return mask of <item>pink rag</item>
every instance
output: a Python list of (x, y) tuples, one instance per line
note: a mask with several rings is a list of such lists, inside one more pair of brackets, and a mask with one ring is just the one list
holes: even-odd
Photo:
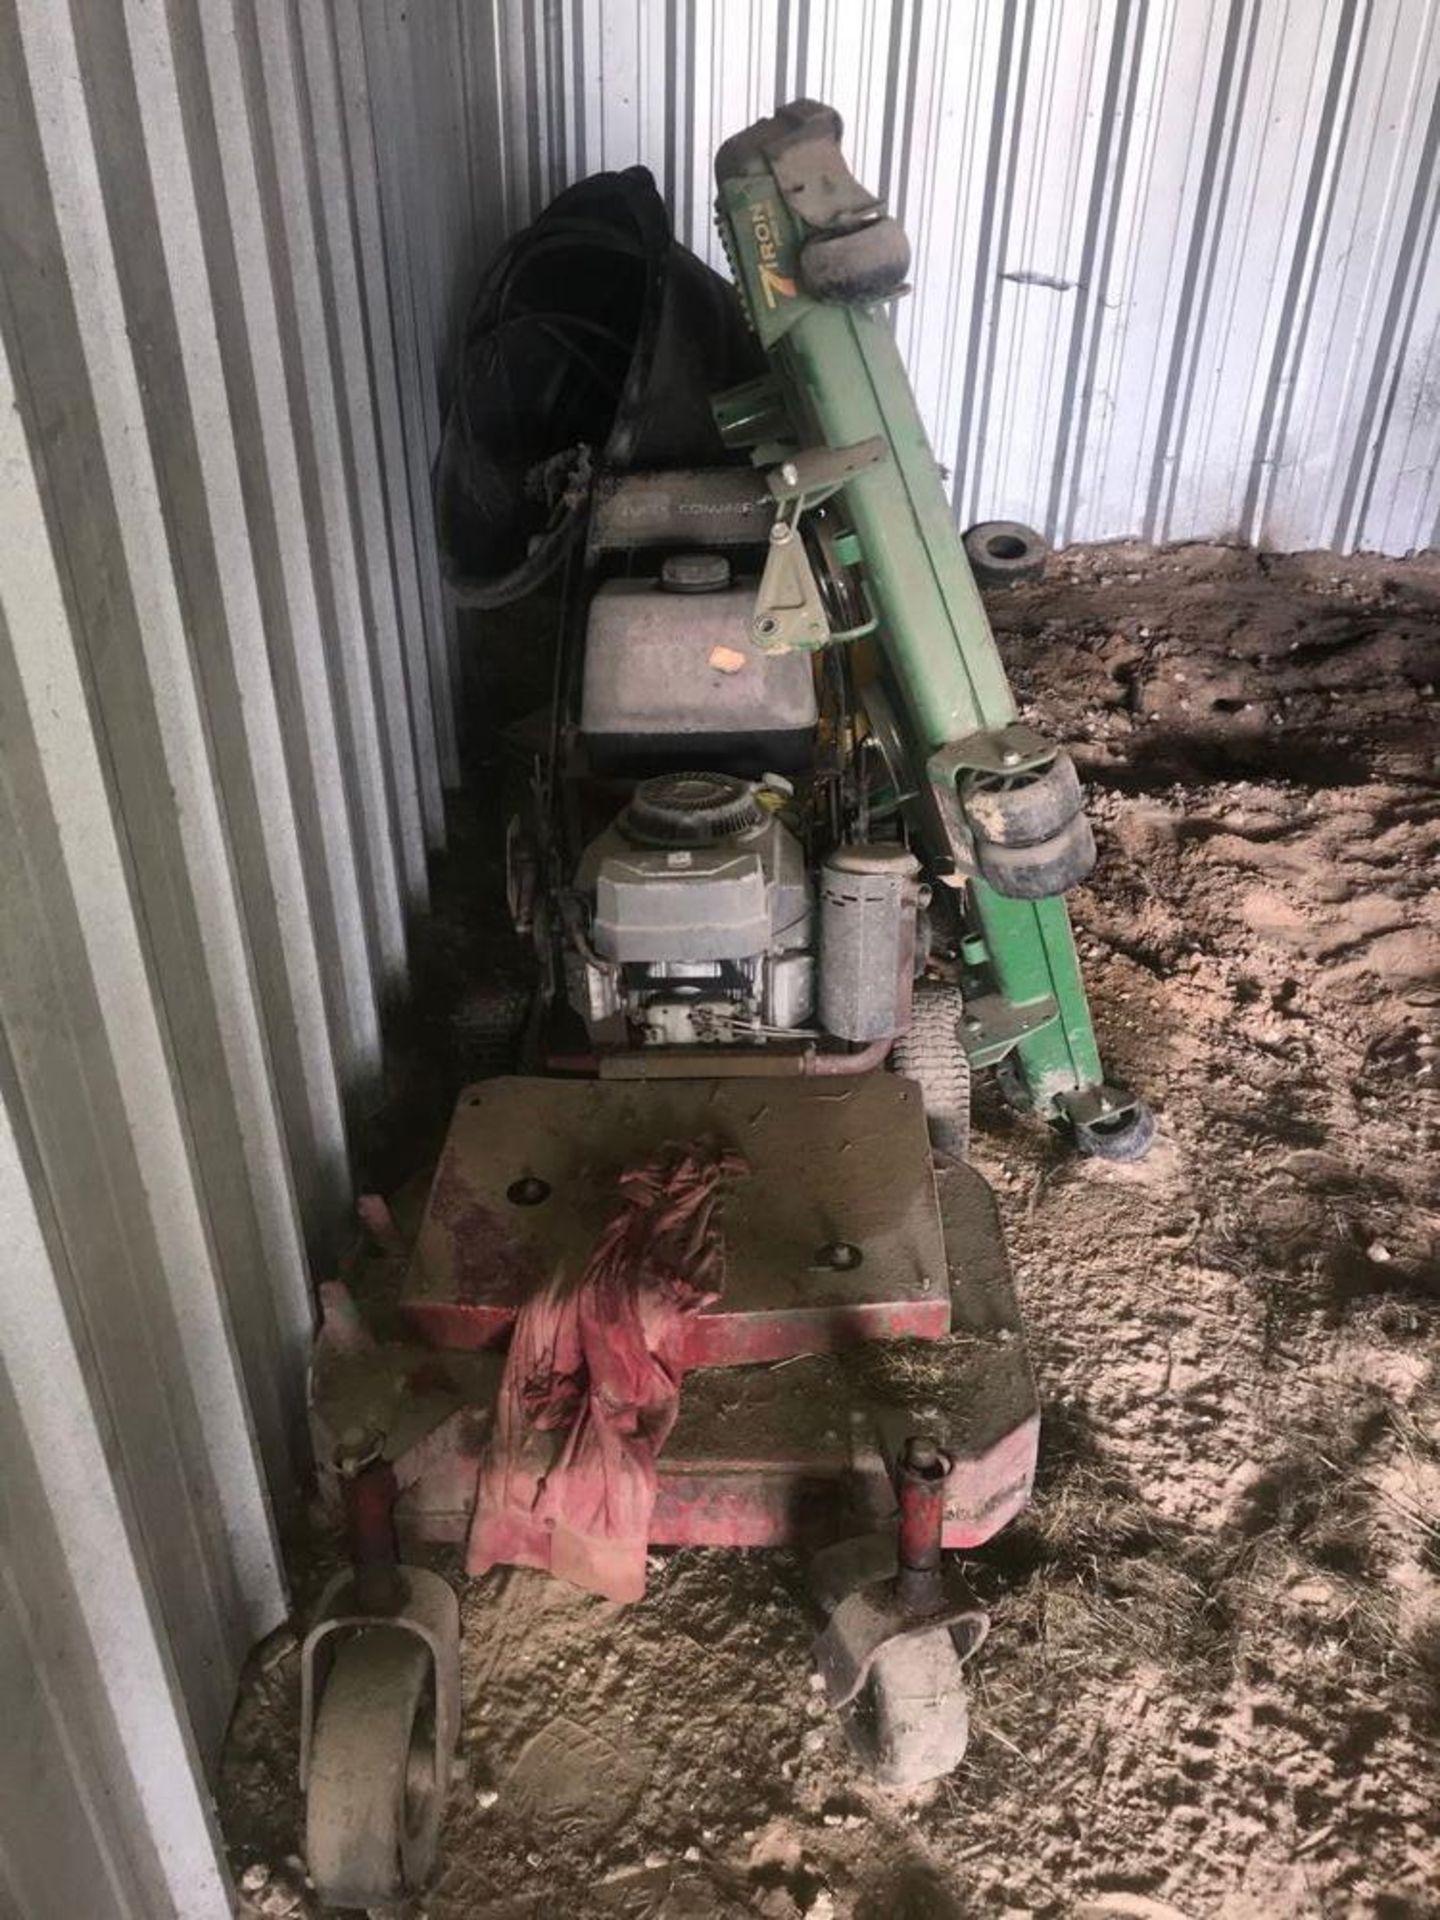
[(720, 1296), (725, 1248), (714, 1214), (720, 1180), (748, 1169), (736, 1152), (695, 1146), (668, 1149), (658, 1159), (625, 1172), (620, 1179), (622, 1205), (605, 1227), (578, 1282), (539, 1290), (520, 1307), (508, 1352), (492, 1439), (482, 1460), (467, 1553), (467, 1571), (476, 1576), (499, 1563), (535, 1567), (617, 1601), (637, 1600), (644, 1592), (649, 1522), (656, 1496), (658, 1456), (677, 1418), (687, 1319)]

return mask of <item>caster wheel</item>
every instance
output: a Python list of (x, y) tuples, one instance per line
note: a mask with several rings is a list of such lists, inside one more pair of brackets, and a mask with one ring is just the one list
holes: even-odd
[(1113, 1120), (1074, 1124), (1073, 1133), (1077, 1149), (1084, 1155), (1123, 1163), (1140, 1161), (1149, 1152), (1157, 1136), (1157, 1124), (1153, 1113), (1143, 1102)]
[(306, 1800), (306, 1852), (309, 1871), (322, 1900), (335, 1906), (364, 1907), (396, 1902), (422, 1888), (434, 1865), (445, 1789), (435, 1775), (434, 1666), (430, 1651), (414, 1634), (381, 1625), (357, 1630), (338, 1646), (320, 1699), (311, 1749)]
[(978, 523), (962, 536), (965, 552), (977, 584), (981, 589), (988, 590), (1040, 579), (1049, 556), (1049, 545), (1037, 531), (1021, 523), (1000, 520)]
[(1001, 845), (975, 838), (976, 859), (981, 877), (998, 893), (1007, 898), (1034, 900), (1060, 896), (1086, 880), (1096, 862), (1096, 847), (1091, 827), (1084, 814), (1077, 814), (1061, 831), (1031, 846)]
[(979, 770), (968, 775), (961, 788), (962, 806), (975, 835), (989, 844), (1020, 848), (1036, 846), (1063, 832), (1083, 811), (1083, 792), (1070, 754), (1060, 751), (1048, 765), (1013, 773)]
[(839, 1718), (851, 1750), (878, 1784), (893, 1787), (912, 1787), (949, 1774), (963, 1759), (969, 1739), (968, 1698), (956, 1643), (949, 1630), (941, 1629), (885, 1649), (876, 1658), (863, 1688), (852, 1704), (841, 1710)]
[(966, 1159), (969, 1148), (971, 1079), (969, 1063), (959, 1036), (964, 1001), (958, 987), (916, 984), (909, 1028), (894, 1044), (890, 1058), (895, 1071), (919, 1084), (933, 1150), (955, 1160)]

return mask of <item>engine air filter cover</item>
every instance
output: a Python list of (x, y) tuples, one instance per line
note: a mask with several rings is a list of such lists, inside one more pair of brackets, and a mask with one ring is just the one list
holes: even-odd
[(764, 814), (751, 783), (736, 775), (717, 772), (677, 772), (639, 782), (619, 824), (628, 839), (639, 845), (690, 848), (707, 846), (762, 823)]

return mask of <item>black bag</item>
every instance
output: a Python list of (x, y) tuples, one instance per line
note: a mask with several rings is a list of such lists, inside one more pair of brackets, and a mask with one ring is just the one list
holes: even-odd
[(438, 538), (445, 573), (462, 604), (496, 607), (526, 595), (555, 570), (582, 531), (593, 473), (729, 464), (710, 413), (709, 396), (763, 372), (763, 361), (732, 287), (672, 237), (667, 212), (646, 168), (593, 175), (558, 196), (535, 223), (507, 244), (490, 266), (472, 307), (433, 479)]

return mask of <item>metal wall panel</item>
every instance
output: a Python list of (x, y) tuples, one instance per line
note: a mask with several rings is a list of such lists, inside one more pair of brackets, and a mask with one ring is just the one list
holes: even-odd
[[(858, 175), (886, 195), (916, 243), (912, 293), (895, 307), (895, 324), (960, 521), (1011, 515), (1041, 526), (1053, 540), (1239, 537), (1281, 549), (1331, 546), (1400, 552), (1434, 543), (1440, 504), (1440, 168), (1440, 34), (1432, 0), (552, 0), (461, 0), (461, 63), (424, 55), (422, 191), (446, 271), (426, 288), (438, 352), (453, 346), (455, 301), (494, 242), (585, 171), (642, 162), (652, 168), (687, 243), (721, 265), (710, 224), (711, 158), (719, 140), (784, 99), (809, 92), (840, 108)], [(470, 176), (475, 250), (447, 244), (441, 208), (464, 168)], [(455, 0), (434, 0), (422, 10), (436, 40), (445, 38)]]
[(0, 0), (0, 1441), (0, 1686), (16, 1732), (0, 1805), (0, 1905), (28, 1915), (220, 1916), (230, 1903), (205, 1787), (246, 1650), (287, 1605), (272, 1519), (304, 1468), (303, 1385), (313, 1273), (329, 1264), (351, 1204), (348, 1133), (383, 1089), (382, 1010), (407, 988), (407, 941), (459, 769), (457, 628), (437, 568), (428, 482), (468, 303), (482, 263), (562, 185), (602, 166), (650, 165), (687, 240), (712, 259), (710, 156), (723, 135), (805, 91), (841, 108), (858, 172), (888, 196), (916, 242), (912, 290), (893, 317), (962, 520), (1014, 513), (1060, 539), (1242, 535), (1276, 547), (1429, 545), (1440, 510), (1440, 28), (1436, 0), (353, 0)]
[(408, 924), (428, 901), (427, 854), (444, 842), (443, 789), (458, 778), (453, 629), (436, 570), (427, 476), (438, 423), (435, 336), (419, 333), (400, 235), (396, 126), (377, 113), (364, 42), (376, 9), (352, 0), (0, 0), (0, 1216), (0, 1685), (14, 1735), (0, 1804), (0, 1909), (26, 1915), (206, 1919), (232, 1907), (206, 1789), (246, 1654), (288, 1606), (273, 1516), (294, 1500), (305, 1464), (304, 1373), (312, 1325), (311, 1275), (328, 1267), (352, 1209), (348, 1133), (383, 1088), (381, 1011), (406, 990)]

